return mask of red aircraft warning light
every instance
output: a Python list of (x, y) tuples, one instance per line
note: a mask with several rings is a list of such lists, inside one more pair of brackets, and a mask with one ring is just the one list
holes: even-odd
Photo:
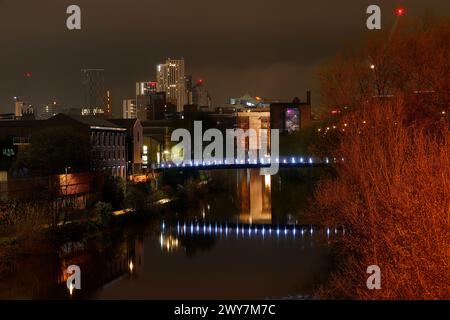
[(337, 109), (331, 111), (332, 116), (333, 115), (337, 115), (341, 113), (341, 111), (339, 110), (335, 110)]
[(402, 7), (400, 7), (396, 9), (396, 12), (397, 16), (401, 16), (405, 13), (405, 9)]
[(30, 72), (26, 72), (25, 75), (26, 78), (31, 78), (32, 77), (32, 73)]

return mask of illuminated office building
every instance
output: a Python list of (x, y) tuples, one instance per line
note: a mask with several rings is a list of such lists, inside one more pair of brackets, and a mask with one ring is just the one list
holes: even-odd
[(157, 65), (157, 92), (166, 92), (166, 96), (167, 100), (176, 102), (177, 112), (182, 112), (183, 108), (187, 101), (186, 81), (185, 74), (185, 66), (184, 59), (175, 60), (168, 58), (166, 63)]

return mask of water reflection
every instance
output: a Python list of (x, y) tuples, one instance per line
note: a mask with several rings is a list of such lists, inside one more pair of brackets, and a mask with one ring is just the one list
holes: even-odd
[[(0, 292), (1, 298), (50, 298), (67, 299), (71, 298), (69, 291), (66, 286), (66, 269), (68, 265), (75, 264), (79, 265), (82, 271), (82, 290), (73, 290), (73, 298), (142, 299), (160, 299), (167, 298), (184, 299), (207, 298), (211, 299), (230, 298), (248, 298), (261, 299), (269, 297), (278, 298), (289, 295), (310, 294), (314, 286), (325, 278), (330, 267), (330, 250), (323, 231), (307, 228), (271, 227), (263, 225), (249, 227), (244, 225), (208, 225), (185, 225), (181, 223), (180, 227), (167, 225), (164, 229), (156, 225), (147, 225), (144, 233), (134, 230), (130, 233), (117, 232), (112, 242), (110, 236), (104, 235), (87, 240), (82, 248), (78, 246), (70, 246), (74, 250), (65, 252), (63, 256), (50, 258), (51, 256), (30, 257), (20, 263), (14, 276), (2, 284), (3, 288)], [(57, 265), (59, 271), (53, 279), (50, 272), (52, 263)], [(43, 265), (31, 271), (28, 266)]]
[[(346, 231), (334, 227), (319, 229), (304, 223), (298, 213), (304, 202), (299, 192), (306, 190), (301, 181), (308, 183), (304, 173), (298, 174), (292, 171), (274, 176), (261, 176), (258, 170), (243, 169), (230, 172), (216, 172), (211, 176), (220, 182), (222, 190), (213, 192), (194, 211), (178, 212), (178, 220), (169, 218), (163, 222), (155, 220), (143, 225), (123, 227), (113, 231), (104, 232), (87, 239), (78, 239), (43, 250), (44, 254), (29, 256), (15, 261), (9, 275), (0, 275), (0, 298), (50, 298), (67, 299), (71, 298), (142, 299), (253, 299), (278, 298), (290, 295), (308, 294), (326, 278), (332, 265), (330, 242), (339, 240)], [(66, 285), (68, 265), (79, 265), (82, 271), (82, 290), (73, 290), (72, 295)]]
[(248, 169), (246, 170), (237, 170), (236, 174), (239, 176), (236, 179), (240, 206), (239, 221), (245, 223), (272, 223), (271, 191), (271, 175), (260, 175), (260, 170)]
[(179, 247), (179, 240), (174, 236), (170, 234), (168, 235), (161, 233), (160, 237), (160, 241), (161, 249), (162, 251), (171, 252), (172, 252), (178, 249)]
[(274, 236), (278, 237), (283, 236), (295, 236), (313, 235), (318, 233), (328, 238), (341, 236), (345, 235), (345, 229), (336, 227), (331, 229), (329, 227), (325, 229), (319, 229), (313, 226), (297, 225), (290, 224), (282, 225), (261, 224), (257, 225), (249, 224), (243, 224), (200, 222), (177, 222), (176, 226), (171, 226), (167, 227), (164, 221), (161, 227), (160, 243), (162, 249), (169, 252), (178, 247), (179, 242), (175, 235), (180, 236), (208, 236), (221, 237), (231, 235), (246, 237), (258, 236), (262, 237), (269, 236)]
[(216, 170), (204, 173), (209, 176), (218, 190), (209, 194), (200, 202), (200, 209), (195, 209), (182, 215), (185, 219), (256, 224), (296, 224), (309, 223), (309, 216), (307, 211), (308, 199), (320, 174), (320, 168), (304, 168), (302, 169), (280, 169), (279, 174), (272, 176), (260, 174), (260, 169), (239, 169), (232, 172), (225, 170)]

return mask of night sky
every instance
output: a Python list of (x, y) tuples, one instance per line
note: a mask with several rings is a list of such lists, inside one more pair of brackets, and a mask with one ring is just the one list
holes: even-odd
[[(307, 89), (316, 89), (314, 72), (319, 65), (368, 32), (365, 26), (367, 5), (374, 4), (382, 6), (382, 28), (389, 29), (392, 25), (394, 7), (401, 4), (407, 8), (407, 15), (421, 16), (428, 7), (448, 16), (449, 8), (448, 0), (407, 1), (317, 0), (313, 1), (285, 0), (270, 1), (262, 0), (87, 0), (0, 0), (0, 112), (13, 112), (13, 96), (18, 96), (36, 106), (57, 99), (64, 107), (80, 107), (82, 99), (80, 68), (105, 68), (105, 87), (112, 89), (115, 115), (120, 114), (122, 99), (134, 97), (134, 82), (154, 79), (156, 64), (164, 61), (166, 57), (176, 58), (185, 57), (186, 73), (204, 79), (215, 106), (223, 103), (227, 98), (240, 96), (246, 93), (271, 98), (290, 99), (295, 96), (303, 98)], [(82, 12), (82, 31), (69, 31), (66, 27), (66, 7), (72, 4), (80, 5)], [(25, 75), (31, 73), (31, 78)]]

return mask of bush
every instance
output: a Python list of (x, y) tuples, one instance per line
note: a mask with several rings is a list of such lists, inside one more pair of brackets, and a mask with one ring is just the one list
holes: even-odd
[[(450, 147), (450, 131), (447, 123), (441, 121), (425, 126), (423, 122), (410, 122), (410, 113), (423, 106), (406, 105), (400, 99), (394, 103), (384, 104), (373, 104), (354, 113), (342, 120), (349, 124), (349, 129), (342, 134), (340, 146), (336, 152), (337, 157), (345, 157), (345, 161), (336, 166), (337, 179), (322, 182), (315, 193), (316, 203), (326, 225), (343, 225), (351, 231), (342, 239), (342, 252), (345, 258), (339, 270), (334, 275), (329, 286), (319, 293), (324, 296), (363, 299), (449, 299), (450, 241), (449, 215), (450, 211)], [(382, 289), (370, 291), (366, 286), (366, 268), (371, 265), (378, 265), (381, 269)]]
[(112, 204), (113, 209), (117, 210), (122, 208), (123, 203), (125, 196), (125, 185), (124, 181), (121, 177), (107, 176), (104, 181), (103, 194), (103, 201)]
[(40, 235), (45, 224), (50, 222), (51, 213), (49, 213), (51, 207), (49, 203), (43, 202), (27, 203), (13, 202), (13, 201), (0, 205), (0, 227), (6, 227), (4, 228), (12, 227), (15, 231), (16, 238), (20, 240), (32, 239)]
[(138, 212), (144, 211), (147, 207), (148, 199), (150, 190), (148, 184), (130, 184), (127, 189), (125, 200), (125, 204), (127, 208), (131, 208)]
[(98, 202), (95, 207), (95, 212), (94, 210), (95, 215), (100, 221), (103, 225), (105, 225), (109, 223), (112, 217), (113, 208), (111, 204), (109, 203), (102, 202)]

